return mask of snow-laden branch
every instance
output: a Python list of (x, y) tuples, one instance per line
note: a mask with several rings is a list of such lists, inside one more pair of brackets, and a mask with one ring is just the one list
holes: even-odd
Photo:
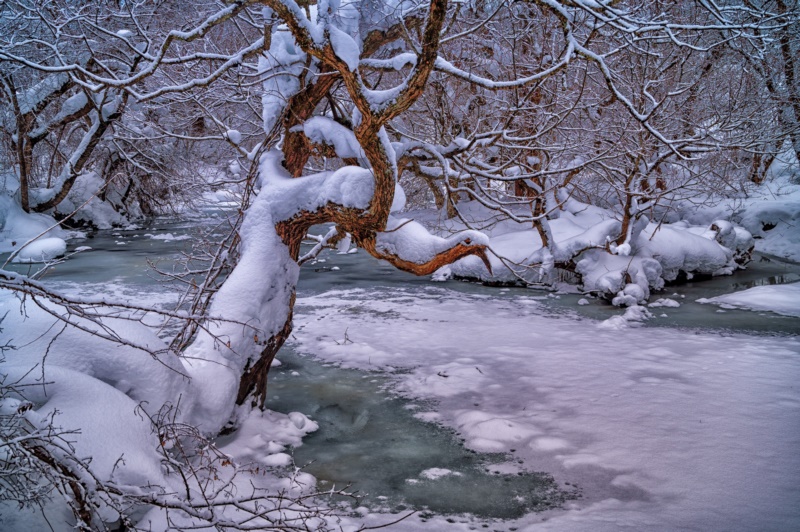
[(385, 231), (378, 234), (373, 248), (367, 248), (369, 252), (378, 258), (386, 260), (399, 269), (419, 275), (429, 275), (444, 266), (466, 256), (477, 255), (491, 274), (491, 266), (485, 252), (489, 242), (485, 235), (477, 231), (468, 230), (445, 239), (431, 234), (420, 224), (412, 220), (390, 218)]
[[(205, 37), (212, 29), (237, 15), (250, 6), (258, 3), (262, 0), (234, 0), (221, 9), (210, 15), (194, 28), (187, 30), (173, 30), (167, 33), (153, 55), (134, 45), (131, 50), (135, 60), (141, 63), (142, 68), (127, 75), (120, 76), (116, 70), (101, 62), (99, 70), (91, 69), (85, 61), (70, 60), (59, 47), (59, 41), (41, 43), (52, 50), (55, 58), (54, 62), (37, 61), (13, 51), (14, 47), (20, 47), (25, 43), (14, 41), (0, 49), (0, 59), (18, 64), (40, 72), (51, 74), (69, 74), (72, 81), (95, 93), (103, 87), (123, 89), (129, 91), (139, 99), (148, 100), (169, 92), (184, 91), (196, 86), (210, 83), (254, 53), (263, 46), (263, 42), (257, 41), (229, 56), (189, 54), (185, 56), (169, 56), (170, 51), (175, 48), (174, 44), (178, 42), (189, 43)], [(208, 75), (174, 87), (164, 87), (152, 93), (139, 93), (134, 87), (152, 76), (164, 65), (190, 64), (198, 60), (222, 60), (223, 64)], [(79, 23), (86, 14), (75, 14), (75, 18)], [(135, 14), (128, 15), (135, 20)], [(43, 16), (42, 21), (47, 22)]]
[(298, 259), (298, 264), (301, 265), (308, 261), (313, 259), (318, 256), (321, 251), (326, 247), (331, 240), (339, 234), (338, 229), (333, 225), (324, 236), (307, 235), (307, 238), (310, 238), (316, 241), (316, 244), (305, 254)]

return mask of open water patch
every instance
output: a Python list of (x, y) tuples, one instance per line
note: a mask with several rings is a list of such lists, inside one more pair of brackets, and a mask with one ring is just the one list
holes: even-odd
[(403, 512), (411, 509), (420, 511), (422, 516), (468, 514), (484, 518), (509, 519), (518, 518), (528, 513), (560, 507), (564, 502), (580, 497), (579, 490), (573, 486), (559, 486), (550, 474), (526, 470), (513, 454), (483, 454), (467, 449), (454, 431), (418, 419), (413, 415), (420, 405), (393, 395), (388, 389), (391, 380), (384, 375), (340, 368), (298, 354), (285, 347), (279, 355), (281, 365), (272, 369), (270, 374), (268, 407), (274, 411), (301, 411), (319, 424), (320, 430), (304, 438), (303, 445), (294, 450), (295, 464), (316, 477), (319, 490), (347, 488), (359, 497), (359, 503), (375, 511)]

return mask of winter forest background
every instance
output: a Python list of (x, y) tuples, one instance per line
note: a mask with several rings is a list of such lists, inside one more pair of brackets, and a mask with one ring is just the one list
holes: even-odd
[[(394, 529), (603, 530), (790, 530), (800, 526), (800, 393), (795, 385), (800, 374), (800, 166), (800, 7), (795, 0), (574, 0), (482, 1), (330, 0), (138, 1), (7, 0), (0, 7), (0, 526), (5, 530), (356, 530), (390, 524)], [(520, 510), (515, 515), (483, 514), (465, 501), (435, 511), (436, 499), (475, 489), (456, 483), (467, 472), (445, 465), (401, 473), (406, 500), (380, 503), (308, 473), (293, 454), (322, 424), (323, 412), (268, 409), (274, 377), (282, 395), (302, 396), (307, 388), (278, 384), (318, 371), (297, 354), (388, 381), (368, 393), (376, 400), (403, 397), (405, 410), (436, 434), (454, 430), (462, 449), (494, 458), (480, 466), (505, 482), (540, 471), (537, 490), (489, 490)], [(154, 266), (171, 288), (116, 288), (107, 281), (90, 237), (113, 236), (122, 247), (126, 235), (165, 241), (186, 240), (179, 262)], [(781, 278), (767, 286), (701, 299), (731, 330), (647, 325), (689, 309), (682, 282), (746, 275), (757, 262)], [(304, 275), (348, 269), (364, 273), (332, 288), (302, 294)], [(363, 412), (331, 423), (335, 430), (357, 433), (375, 421)], [(382, 286), (387, 264), (426, 280)], [(194, 226), (192, 236), (142, 231), (181, 220)], [(74, 279), (53, 277), (79, 263)]]

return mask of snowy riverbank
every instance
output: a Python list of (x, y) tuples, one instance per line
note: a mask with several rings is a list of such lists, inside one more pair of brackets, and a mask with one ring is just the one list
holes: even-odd
[[(523, 289), (492, 289), (469, 283), (436, 284), (403, 274), (360, 253), (341, 255), (328, 251), (306, 270), (296, 313), (295, 348), (327, 362), (385, 373), (397, 383), (394, 389), (418, 404), (417, 416), (459, 431), (468, 449), (511, 453), (507, 463), (492, 468), (511, 476), (520, 471), (544, 471), (580, 489), (584, 497), (557, 510), (529, 515), (517, 521), (488, 521), (494, 529), (546, 530), (691, 529), (790, 530), (800, 519), (796, 507), (800, 466), (795, 451), (800, 440), (800, 395), (794, 385), (800, 376), (800, 343), (788, 334), (798, 319), (731, 310), (720, 314), (714, 305), (693, 305), (693, 290), (712, 284), (714, 297), (731, 289), (733, 276), (659, 293), (658, 298), (679, 301), (681, 307), (652, 307), (654, 329), (633, 326), (620, 330), (601, 329), (602, 320), (623, 311), (595, 301), (568, 311), (580, 295), (554, 296)], [(175, 297), (159, 289), (154, 292), (141, 255), (169, 254), (184, 242), (150, 238), (154, 228), (116, 232), (92, 239), (93, 250), (72, 257), (45, 279), (74, 297), (100, 289), (109, 296), (168, 308)], [(292, 451), (316, 426), (318, 420), (311, 410), (247, 416), (240, 430), (219, 443), (234, 464), (271, 468), (269, 475), (241, 473), (240, 480), (274, 492), (290, 488), (294, 494), (314, 493), (314, 479), (305, 473), (293, 474)], [(7, 355), (6, 368), (25, 359), (34, 364), (49, 345), (48, 376), (65, 369), (85, 372), (87, 358), (72, 336), (62, 334), (27, 304), (27, 321), (18, 312), (19, 302), (10, 302), (5, 332), (21, 346)], [(723, 317), (734, 328), (741, 319), (778, 324), (783, 337), (732, 335), (674, 328), (666, 324), (684, 312), (700, 323), (710, 314)], [(128, 393), (139, 398), (130, 373), (123, 378), (94, 363), (95, 379), (72, 388), (108, 397)], [(423, 522), (422, 513), (394, 526), (392, 530), (465, 529), (486, 523), (471, 516), (435, 516)], [(73, 408), (111, 426), (138, 423), (134, 403), (93, 402), (98, 409)], [(124, 356), (117, 345), (95, 351), (118, 354), (126, 364), (141, 364), (139, 384), (150, 386), (163, 368), (156, 359)], [(96, 453), (95, 463), (116, 461), (121, 451), (119, 445), (96, 446), (89, 431), (75, 440), (81, 454)], [(452, 478), (435, 467), (437, 478), (408, 470), (408, 482), (432, 492)], [(391, 521), (398, 516), (361, 511), (365, 515), (346, 519), (345, 530)], [(740, 273), (743, 279), (795, 275), (770, 263)], [(142, 443), (128, 449), (152, 457), (147, 427), (141, 427)], [(17, 521), (3, 522), (11, 530), (31, 530), (30, 514)], [(56, 399), (41, 402), (40, 414), (65, 404)], [(156, 232), (176, 236), (188, 229), (171, 226)], [(160, 523), (164, 515), (153, 511), (141, 523)], [(145, 462), (128, 461), (127, 469), (135, 474)], [(57, 415), (58, 422), (80, 425), (81, 421)], [(790, 291), (797, 285), (780, 285), (771, 290)], [(79, 274), (92, 284), (70, 282)], [(63, 515), (50, 512), (48, 516), (66, 522)], [(102, 264), (102, 274), (86, 267)], [(586, 319), (595, 310), (599, 319)]]

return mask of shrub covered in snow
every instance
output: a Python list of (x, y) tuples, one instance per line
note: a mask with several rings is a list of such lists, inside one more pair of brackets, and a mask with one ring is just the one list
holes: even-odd
[[(716, 220), (704, 226), (692, 225), (684, 221), (673, 223), (653, 223), (642, 217), (634, 226), (629, 243), (619, 246), (612, 243), (621, 230), (616, 212), (569, 199), (559, 216), (549, 221), (553, 241), (548, 248), (543, 247), (539, 233), (511, 220), (487, 229), (492, 269), (491, 274), (477, 257), (467, 257), (437, 272), (435, 278), (439, 280), (454, 277), (492, 282), (545, 284), (554, 282), (554, 269), (560, 268), (576, 273), (583, 290), (598, 294), (621, 306), (635, 305), (646, 301), (653, 291), (660, 291), (665, 284), (685, 277), (727, 275), (746, 264), (753, 250), (754, 240), (747, 230), (726, 220)], [(468, 219), (487, 219), (490, 214), (475, 202), (459, 207)], [(451, 230), (463, 229), (464, 225), (452, 220), (447, 227)]]

